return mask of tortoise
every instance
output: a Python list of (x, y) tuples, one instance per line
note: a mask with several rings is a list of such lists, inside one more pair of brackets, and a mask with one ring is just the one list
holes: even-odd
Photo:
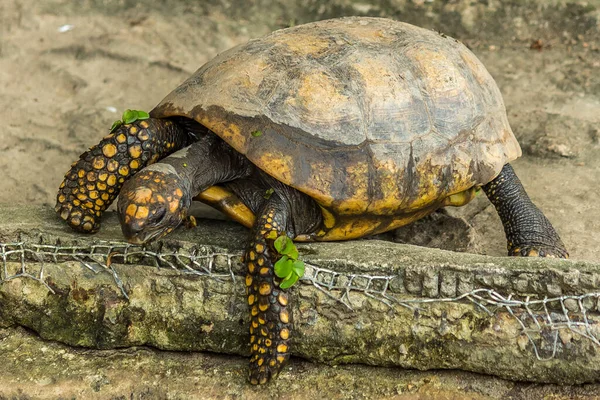
[[(124, 235), (133, 243), (144, 243), (172, 231), (185, 217), (194, 195), (252, 229), (245, 254), (247, 297), (250, 310), (250, 383), (263, 384), (278, 373), (289, 356), (292, 325), (289, 291), (282, 289), (272, 266), (280, 256), (274, 247), (274, 239), (284, 234), (298, 241), (333, 241), (354, 239), (398, 228), (445, 206), (467, 204), (481, 188), (499, 212), (511, 256), (569, 257), (564, 245), (545, 215), (532, 203), (510, 164), (522, 151), (509, 125), (500, 90), (481, 62), (464, 45), (451, 37), (404, 23), (380, 18), (351, 17), (311, 23), (281, 30), (226, 51), (203, 66), (151, 110), (149, 119), (122, 125), (81, 156), (66, 175), (58, 193), (56, 211), (71, 227), (84, 233), (98, 230), (101, 215), (122, 189), (118, 206)], [(183, 148), (160, 162), (156, 161)]]

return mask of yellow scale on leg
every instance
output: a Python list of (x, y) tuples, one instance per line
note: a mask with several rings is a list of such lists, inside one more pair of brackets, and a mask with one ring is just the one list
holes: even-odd
[(276, 262), (277, 254), (273, 246), (274, 239), (285, 232), (274, 222), (274, 209), (270, 211), (257, 220), (255, 240), (249, 246), (245, 259), (249, 270), (245, 280), (251, 316), (250, 333), (251, 357), (250, 362), (250, 383), (255, 384), (264, 384), (272, 377), (276, 376), (289, 357), (289, 346), (288, 341), (290, 336), (292, 320), (291, 314), (288, 308), (288, 294), (279, 288), (280, 279), (275, 276), (273, 264)]

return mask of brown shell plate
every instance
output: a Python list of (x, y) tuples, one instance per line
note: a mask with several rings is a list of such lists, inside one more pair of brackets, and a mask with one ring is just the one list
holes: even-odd
[(260, 168), (277, 179), (311, 196), (325, 209), (337, 216), (387, 216), (417, 214), (453, 194), (487, 183), (499, 173), (503, 165), (520, 156), (521, 151), (508, 123), (502, 97), (493, 79), (478, 59), (462, 44), (450, 37), (401, 22), (377, 18), (351, 17), (317, 22), (277, 31), (224, 52), (203, 66), (162, 101), (150, 114), (154, 117), (186, 116), (196, 120), (216, 133)]

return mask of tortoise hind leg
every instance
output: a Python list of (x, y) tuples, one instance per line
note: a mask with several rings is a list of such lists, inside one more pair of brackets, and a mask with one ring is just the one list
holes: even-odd
[(568, 258), (568, 253), (558, 234), (543, 213), (533, 204), (511, 166), (506, 164), (499, 175), (494, 180), (483, 186), (483, 190), (496, 209), (503, 224), (508, 244), (508, 255), (513, 256), (532, 256)]
[(252, 384), (263, 384), (278, 374), (284, 364), (289, 358), (289, 339), (292, 328), (292, 316), (288, 304), (288, 294), (283, 290), (279, 288), (280, 280), (274, 273), (274, 264), (277, 258), (277, 253), (273, 245), (274, 239), (283, 234), (293, 238), (294, 234), (290, 230), (292, 226), (289, 207), (278, 195), (274, 195), (267, 201), (254, 226), (252, 236), (244, 258), (248, 268), (248, 273), (246, 277), (247, 297), (251, 315), (250, 338), (251, 353), (249, 379)]

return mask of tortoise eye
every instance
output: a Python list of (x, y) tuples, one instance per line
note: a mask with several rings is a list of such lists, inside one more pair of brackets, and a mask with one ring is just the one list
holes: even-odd
[(166, 208), (162, 206), (157, 209), (155, 213), (151, 215), (148, 219), (148, 225), (158, 225), (165, 219), (166, 215)]

